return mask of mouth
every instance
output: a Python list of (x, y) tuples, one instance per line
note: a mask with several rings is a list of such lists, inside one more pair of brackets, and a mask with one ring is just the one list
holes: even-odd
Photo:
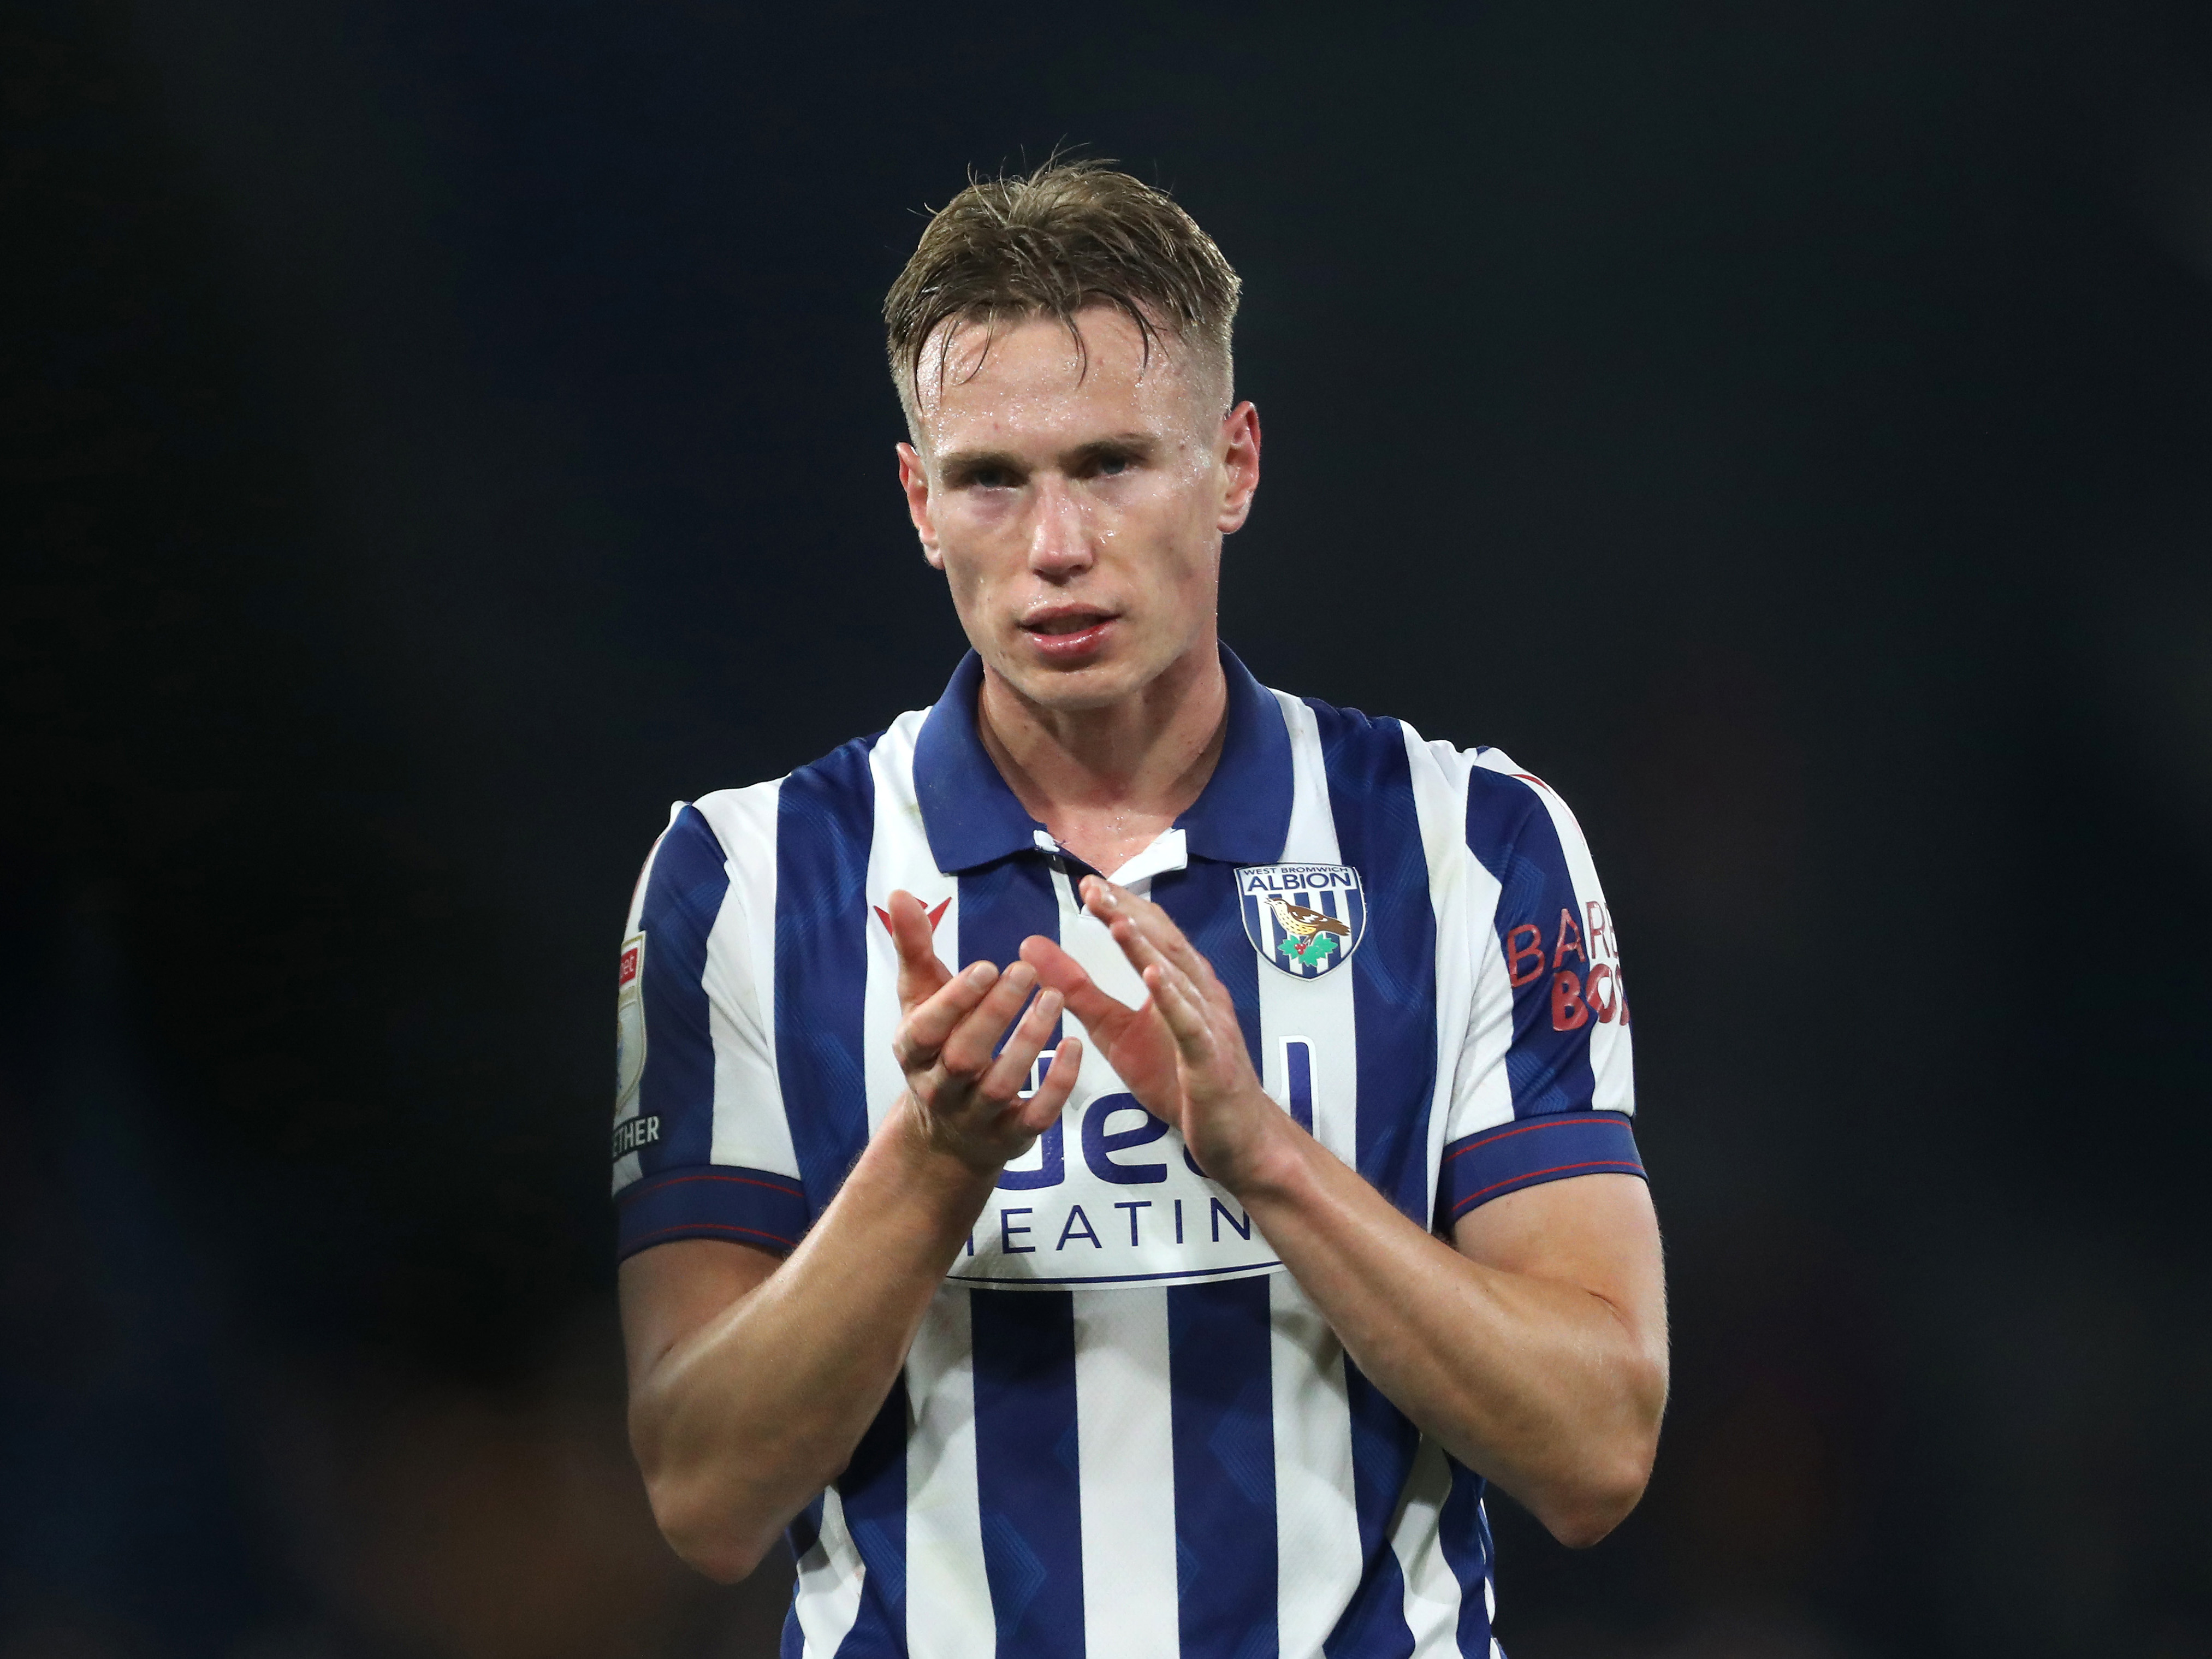
[(1018, 625), (1036, 652), (1047, 662), (1064, 665), (1079, 663), (1097, 653), (1117, 618), (1114, 613), (1090, 606), (1064, 605), (1039, 611), (1024, 618)]

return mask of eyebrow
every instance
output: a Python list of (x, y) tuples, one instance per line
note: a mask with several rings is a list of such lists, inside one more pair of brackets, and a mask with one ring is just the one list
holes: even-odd
[[(1148, 459), (1158, 453), (1161, 445), (1155, 434), (1141, 432), (1127, 432), (1085, 442), (1059, 458), (1065, 465), (1078, 465), (1115, 454)], [(947, 476), (994, 467), (1019, 471), (1029, 471), (1030, 463), (1008, 451), (976, 448), (949, 452), (939, 458), (939, 468)]]

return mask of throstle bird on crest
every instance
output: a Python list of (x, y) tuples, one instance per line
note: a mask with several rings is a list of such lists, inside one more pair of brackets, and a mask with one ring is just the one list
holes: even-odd
[(1285, 865), (1241, 866), (1237, 872), (1240, 904), (1247, 934), (1261, 957), (1281, 971), (1298, 979), (1315, 979), (1350, 960), (1364, 933), (1367, 908), (1358, 871), (1346, 865)]

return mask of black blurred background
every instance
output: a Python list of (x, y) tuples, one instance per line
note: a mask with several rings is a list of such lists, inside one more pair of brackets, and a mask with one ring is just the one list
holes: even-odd
[(728, 1592), (690, 1578), (653, 1535), (622, 1439), (605, 1180), (614, 946), (634, 871), (672, 799), (777, 774), (934, 696), (962, 641), (902, 519), (876, 307), (922, 223), (965, 176), (1077, 142), (1176, 191), (1246, 277), (1239, 379), (1267, 421), (1267, 483), (1227, 562), (1224, 634), (1267, 682), (1509, 749), (1576, 802), (1628, 933), (1646, 1151), (1670, 1240), (1676, 1394), (1652, 1492), (1613, 1540), (1571, 1557), (1501, 1500), (1501, 1632), (1515, 1659), (1832, 1659), (1878, 1655), (2212, 1655), (2204, 1163), (2212, 770), (2212, 10), (2141, 0), (1425, 8), (809, 9), (465, 0), (4, 0), (0, 190), (0, 1656), (11, 1659), (765, 1655), (788, 1568)]

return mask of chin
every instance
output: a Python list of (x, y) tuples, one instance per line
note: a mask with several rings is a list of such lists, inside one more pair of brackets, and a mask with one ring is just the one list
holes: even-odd
[(1000, 676), (1023, 699), (1041, 708), (1070, 713), (1111, 706), (1129, 697), (1152, 678), (1128, 663), (1109, 660), (1067, 669), (1052, 669), (1023, 662), (1011, 672), (1005, 663), (999, 665)]

